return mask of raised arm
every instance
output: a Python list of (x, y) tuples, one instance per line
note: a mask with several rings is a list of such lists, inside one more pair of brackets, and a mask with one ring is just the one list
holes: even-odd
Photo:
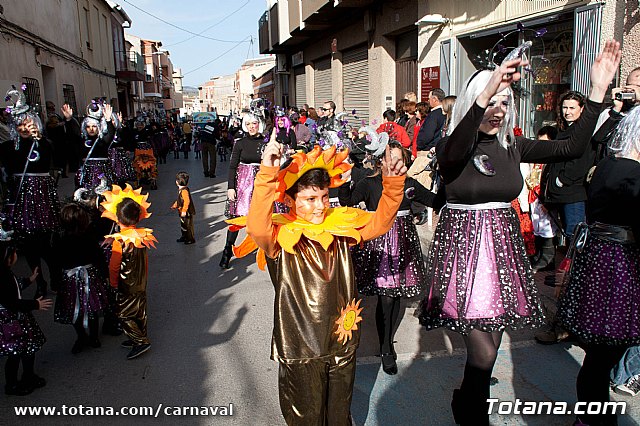
[(383, 190), (381, 199), (371, 221), (360, 230), (360, 234), (365, 241), (373, 239), (386, 233), (392, 226), (404, 194), (404, 185), (407, 169), (401, 158), (391, 157), (389, 148), (387, 145), (385, 156), (382, 163), (383, 185)]
[(282, 146), (275, 141), (275, 135), (272, 134), (271, 140), (264, 150), (262, 163), (255, 179), (253, 192), (250, 207), (247, 216), (247, 223), (246, 230), (260, 248), (264, 250), (266, 255), (271, 258), (275, 258), (278, 253), (278, 249), (275, 238), (275, 228), (272, 221), (273, 201), (275, 193), (282, 151)]

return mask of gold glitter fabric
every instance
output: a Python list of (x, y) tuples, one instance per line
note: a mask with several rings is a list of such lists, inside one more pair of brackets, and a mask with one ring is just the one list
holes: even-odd
[(120, 293), (117, 300), (118, 310), (118, 316), (121, 320), (123, 329), (126, 335), (137, 345), (149, 343), (147, 336), (146, 288), (147, 286), (147, 252), (146, 248), (138, 248), (130, 244), (122, 251), (122, 258), (120, 264), (120, 277), (118, 287)]
[[(350, 410), (355, 374), (355, 350), (341, 357), (330, 358), (323, 360), (310, 360), (304, 363), (296, 364), (279, 363), (279, 396), (282, 413), (287, 424), (299, 426), (303, 425), (316, 426), (334, 425), (339, 426), (351, 426)], [(307, 391), (312, 388), (314, 392)]]
[(295, 362), (303, 363), (310, 359), (329, 359), (343, 357), (358, 346), (361, 330), (355, 330), (351, 339), (344, 344), (338, 341), (336, 321), (340, 316), (340, 308), (345, 306), (357, 296), (348, 239), (343, 237), (336, 237), (328, 250), (324, 250), (320, 244), (302, 237), (296, 246), (296, 253), (292, 254), (282, 250), (277, 263), (269, 259), (267, 263), (269, 268), (276, 293), (275, 297), (274, 328), (272, 342), (272, 358), (280, 362), (289, 363)]

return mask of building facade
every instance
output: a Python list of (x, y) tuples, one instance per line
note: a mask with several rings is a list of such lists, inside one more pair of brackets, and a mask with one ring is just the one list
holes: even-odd
[(200, 104), (203, 111), (214, 111), (222, 115), (227, 115), (231, 112), (237, 111), (236, 80), (236, 74), (213, 77), (199, 88), (199, 94)]
[[(555, 119), (555, 102), (561, 93), (570, 89), (586, 92), (589, 86), (588, 68), (606, 39), (615, 38), (623, 43), (622, 77), (640, 63), (640, 31), (637, 1), (541, 0), (477, 1), (425, 0), (411, 1), (351, 0), (269, 0), (265, 12), (259, 21), (260, 53), (277, 54), (274, 86), (276, 103), (288, 100), (291, 105), (321, 106), (326, 100), (333, 100), (339, 110), (353, 112), (354, 121), (380, 120), (385, 109), (394, 108), (406, 92), (414, 92), (424, 101), (432, 88), (440, 87), (448, 94), (456, 94), (466, 79), (481, 66), (482, 57), (503, 49), (516, 46), (524, 40), (534, 39), (530, 55), (535, 73), (525, 78), (519, 102), (519, 117), (527, 135)], [(525, 30), (517, 32), (519, 22)]]
[(3, 7), (0, 16), (0, 47), (4, 60), (0, 62), (0, 84), (7, 89), (13, 84), (19, 86), (24, 83), (27, 87), (26, 92), (28, 102), (43, 111), (45, 102), (52, 101), (58, 110), (62, 104), (67, 103), (74, 107), (74, 111), (82, 115), (91, 98), (102, 97), (113, 104), (118, 105), (117, 83), (114, 59), (114, 37), (112, 23), (113, 8), (104, 0), (70, 0), (48, 1), (23, 0), (8, 3)]
[(236, 81), (235, 85), (236, 105), (233, 111), (248, 108), (251, 100), (251, 95), (254, 95), (254, 80), (275, 66), (276, 61), (275, 57), (266, 57), (264, 58), (260, 58), (250, 59), (244, 62), (236, 73), (235, 76)]

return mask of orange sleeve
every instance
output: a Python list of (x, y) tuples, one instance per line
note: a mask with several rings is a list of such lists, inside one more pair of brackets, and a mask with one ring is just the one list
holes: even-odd
[(190, 200), (189, 193), (186, 189), (182, 189), (181, 192), (181, 196), (183, 200), (183, 205), (181, 211), (180, 209), (180, 213), (184, 213), (187, 212), (191, 201)]
[(177, 207), (177, 201), (173, 203), (171, 207), (171, 209), (176, 209)]
[(371, 221), (360, 230), (360, 234), (365, 241), (373, 239), (386, 233), (392, 226), (395, 220), (396, 215), (404, 196), (404, 191), (405, 175), (401, 176), (383, 176), (383, 190), (381, 199)]
[(261, 165), (254, 182), (254, 188), (251, 202), (247, 218), (247, 224), (246, 228), (247, 232), (261, 249), (271, 258), (275, 258), (278, 251), (274, 232), (275, 228), (272, 221), (273, 204), (279, 167), (270, 167)]
[(114, 240), (112, 247), (112, 251), (110, 260), (109, 265), (109, 275), (110, 285), (115, 288), (118, 288), (119, 279), (121, 262), (122, 256), (122, 244), (118, 240)]

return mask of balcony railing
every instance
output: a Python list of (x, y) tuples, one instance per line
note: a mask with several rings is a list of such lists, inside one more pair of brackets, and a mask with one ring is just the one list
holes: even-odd
[(116, 74), (119, 79), (130, 81), (144, 81), (144, 64), (141, 55), (134, 51), (116, 51), (115, 56)]

